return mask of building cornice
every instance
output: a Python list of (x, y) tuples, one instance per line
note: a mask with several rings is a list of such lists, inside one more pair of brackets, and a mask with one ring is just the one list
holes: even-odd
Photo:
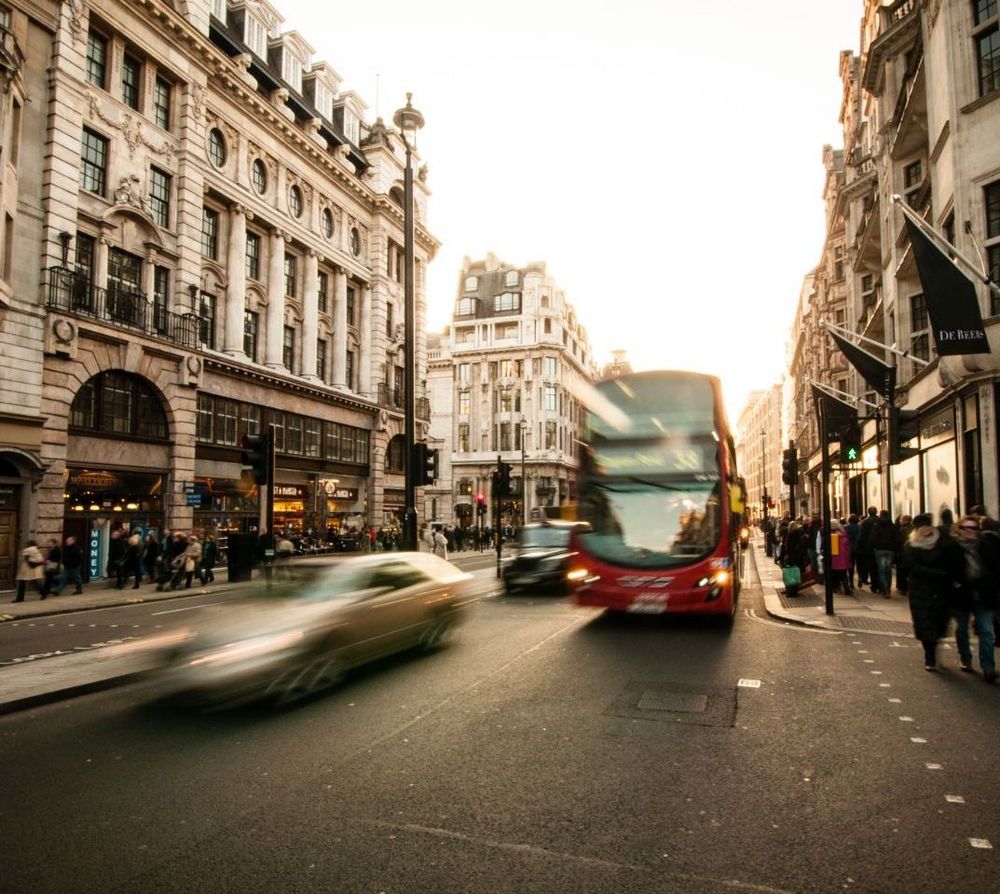
[(292, 377), (279, 376), (262, 369), (245, 365), (218, 357), (204, 357), (204, 368), (222, 375), (256, 383), (284, 392), (312, 398), (339, 407), (368, 413), (376, 417), (381, 409), (377, 404), (349, 396), (342, 393), (320, 388)]

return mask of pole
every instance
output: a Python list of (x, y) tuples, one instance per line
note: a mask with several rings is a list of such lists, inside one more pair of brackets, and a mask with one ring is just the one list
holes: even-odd
[(825, 405), (823, 401), (819, 401), (820, 407), (819, 421), (820, 433), (819, 439), (822, 452), (821, 477), (822, 495), (822, 523), (823, 535), (822, 550), (824, 565), (825, 610), (827, 615), (834, 615), (833, 600), (833, 591), (830, 543), (831, 539), (831, 516), (829, 494), (830, 468), (829, 451)]
[(762, 496), (763, 522), (766, 525), (768, 517), (768, 497), (766, 477), (766, 462), (765, 439), (765, 430), (761, 429), (761, 468)]
[(494, 506), (494, 522), (493, 535), (496, 548), (496, 575), (497, 579), (501, 578), (501, 544), (500, 523), (502, 506), (500, 492), (500, 486), (502, 457), (498, 453), (497, 458), (496, 475), (495, 479), (496, 483), (494, 490), (496, 494)]
[(404, 138), (405, 152), (404, 187), (404, 258), (405, 272), (404, 295), (405, 306), (404, 345), (405, 388), (404, 401), (405, 426), (404, 443), (405, 493), (405, 512), (403, 534), (404, 550), (413, 551), (417, 550), (416, 535), (416, 510), (415, 506), (416, 470), (414, 460), (415, 428), (415, 334), (414, 259), (414, 227), (412, 153), (409, 141)]
[(521, 488), (522, 492), (521, 496), (522, 506), (522, 526), (527, 525), (527, 508), (526, 501), (527, 497), (526, 474), (525, 437), (527, 427), (522, 420), (521, 427)]

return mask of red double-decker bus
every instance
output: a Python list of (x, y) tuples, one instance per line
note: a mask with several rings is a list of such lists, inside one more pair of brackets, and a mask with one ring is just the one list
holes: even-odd
[(578, 604), (635, 613), (693, 613), (733, 618), (739, 593), (740, 531), (743, 520), (743, 483), (737, 476), (734, 441), (728, 426), (718, 378), (682, 370), (630, 374), (600, 382), (583, 398), (587, 409), (577, 506), (578, 519), (591, 526), (574, 535), (575, 561), (569, 573)]

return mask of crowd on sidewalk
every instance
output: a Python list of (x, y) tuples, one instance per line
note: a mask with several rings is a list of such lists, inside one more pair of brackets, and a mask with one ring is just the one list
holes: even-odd
[[(160, 538), (150, 532), (144, 539), (138, 533), (116, 530), (110, 534), (105, 580), (111, 586), (121, 590), (131, 582), (132, 589), (139, 589), (144, 579), (161, 590), (192, 587), (195, 577), (202, 584), (214, 582), (214, 569), (220, 556), (213, 536), (208, 534), (201, 538), (192, 533), (166, 531)], [(58, 596), (71, 583), (74, 587), (73, 594), (82, 594), (84, 585), (83, 572), (84, 556), (74, 536), (67, 536), (62, 544), (51, 538), (43, 549), (34, 541), (30, 541), (21, 553), (16, 577), (17, 589), (14, 602), (23, 602), (30, 585), (44, 601), (49, 595)]]
[(830, 519), (830, 556), (824, 555), (825, 532), (818, 513), (808, 518), (768, 518), (763, 523), (766, 554), (782, 567), (785, 596), (795, 596), (801, 588), (816, 582), (828, 560), (835, 588), (849, 595), (862, 586), (887, 599), (892, 598), (894, 571), (896, 592), (908, 600), (915, 636), (923, 644), (925, 669), (935, 672), (937, 644), (953, 619), (962, 672), (974, 673), (970, 621), (978, 639), (978, 660), (984, 681), (997, 681), (995, 647), (998, 640), (997, 605), (1000, 592), (1000, 525), (978, 505), (956, 523), (950, 509), (942, 510), (936, 526), (929, 514), (903, 515), (894, 521), (888, 511), (869, 507), (863, 519), (853, 514), (847, 519)]

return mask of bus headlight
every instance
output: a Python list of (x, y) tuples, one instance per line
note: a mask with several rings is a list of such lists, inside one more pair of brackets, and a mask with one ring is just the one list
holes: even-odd
[(587, 568), (579, 567), (574, 567), (567, 572), (565, 576), (567, 582), (571, 585), (580, 587), (597, 582), (600, 579), (598, 575), (591, 574)]

